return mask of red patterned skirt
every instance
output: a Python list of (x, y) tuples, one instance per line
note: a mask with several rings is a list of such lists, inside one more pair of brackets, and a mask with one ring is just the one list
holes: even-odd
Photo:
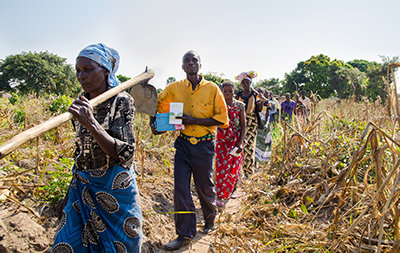
[[(229, 155), (230, 153), (239, 139), (240, 135), (240, 131), (235, 131), (231, 122), (229, 127), (224, 129), (218, 128), (216, 142), (216, 193), (218, 198), (225, 199), (229, 199), (239, 178), (239, 174), (242, 163), (243, 156), (243, 152), (238, 156)], [(234, 117), (239, 117), (238, 111), (229, 110), (228, 112), (231, 119)]]

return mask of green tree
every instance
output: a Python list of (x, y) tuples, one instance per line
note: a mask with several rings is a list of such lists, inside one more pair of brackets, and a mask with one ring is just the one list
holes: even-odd
[[(365, 73), (367, 79), (364, 91), (364, 93), (368, 98), (372, 100), (376, 100), (379, 95), (382, 100), (382, 102), (386, 100), (387, 96), (387, 84), (383, 81), (382, 77), (387, 78), (387, 74), (388, 64), (394, 62), (398, 62), (399, 58), (397, 57), (393, 57), (381, 56), (382, 63), (371, 62), (364, 60), (354, 60), (347, 63)], [(392, 76), (389, 76), (389, 83), (393, 83)]]
[(336, 60), (331, 61), (329, 57), (322, 54), (314, 56), (307, 60), (298, 63), (296, 69), (289, 73), (290, 74), (285, 74), (285, 78), (283, 82), (283, 92), (287, 92), (291, 93), (298, 92), (301, 90), (311, 91), (318, 94), (323, 98), (327, 98), (335, 94), (335, 90), (332, 85), (335, 80), (336, 71), (340, 69), (340, 67), (344, 65), (342, 61)]
[[(364, 60), (354, 60), (347, 63), (357, 68), (361, 71), (365, 73), (367, 80), (365, 90), (365, 94), (368, 98), (372, 100), (376, 100), (379, 95), (383, 101), (382, 102), (386, 100), (387, 96), (387, 84), (383, 81), (382, 77), (387, 78), (387, 74), (388, 64), (394, 62), (398, 62), (399, 58), (397, 57), (393, 57), (381, 56), (382, 64), (375, 62), (371, 62)], [(389, 76), (389, 83), (393, 83), (392, 76)]]
[(313, 56), (308, 60), (304, 63), (305, 71), (305, 75), (308, 80), (305, 84), (304, 89), (309, 90), (316, 92), (323, 98), (327, 98), (335, 94), (335, 92), (331, 85), (331, 81), (333, 76), (343, 63), (339, 60), (335, 60), (331, 61), (329, 57), (322, 54), (317, 56)]
[(11, 55), (0, 61), (0, 90), (16, 92), (21, 92), (22, 94), (33, 93), (38, 96), (44, 94), (55, 94), (73, 96), (79, 93), (81, 88), (75, 76), (75, 73), (72, 66), (66, 63), (66, 59), (48, 52), (24, 52), (20, 54)]
[[(380, 56), (380, 57), (382, 61), (382, 74), (386, 79), (387, 77), (388, 65), (391, 63), (395, 62), (399, 62), (399, 58), (398, 56), (392, 57), (384, 56)], [(392, 77), (392, 75), (389, 75), (389, 82), (391, 83), (393, 82)], [(397, 68), (393, 68), (393, 72), (394, 70), (396, 73)]]
[(225, 78), (221, 77), (224, 75), (222, 74), (220, 74), (208, 72), (207, 74), (201, 74), (204, 78), (206, 80), (211, 81), (215, 83), (219, 86), (224, 80), (225, 82)]
[(377, 65), (377, 63), (375, 62), (371, 62), (364, 60), (360, 59), (356, 59), (348, 62), (346, 63), (356, 68), (357, 68), (362, 72), (366, 73), (368, 69), (371, 65)]
[(122, 83), (127, 81), (131, 79), (132, 78), (122, 75), (117, 75), (118, 80)]
[(336, 92), (338, 97), (342, 99), (345, 98), (349, 98), (354, 95), (358, 101), (365, 95), (366, 85), (368, 81), (366, 74), (362, 72), (357, 68), (350, 65), (340, 66), (332, 77), (331, 84), (333, 88), (334, 88)]
[(306, 77), (306, 70), (304, 65), (305, 61), (304, 63), (303, 61), (298, 63), (295, 69), (288, 74), (286, 72), (283, 82), (282, 81), (283, 86), (282, 93), (294, 93), (300, 90), (304, 89), (304, 85), (310, 80)]
[(258, 87), (262, 87), (269, 91), (270, 91), (274, 94), (279, 94), (282, 90), (281, 81), (277, 78), (272, 78), (270, 79), (264, 79), (259, 81), (254, 84), (254, 88), (257, 89)]
[[(382, 102), (386, 101), (388, 95), (387, 90), (387, 84), (384, 82), (382, 77), (386, 78), (387, 64), (378, 64), (376, 65), (372, 65), (367, 69), (366, 74), (368, 81), (366, 87), (366, 93), (367, 97), (374, 101), (380, 96)], [(390, 76), (389, 81), (391, 81), (391, 77)]]
[[(121, 75), (117, 75), (117, 79), (121, 82), (119, 83), (123, 83), (131, 79), (132, 78), (119, 74)], [(128, 93), (130, 93), (132, 89), (132, 88), (133, 87), (129, 88), (125, 91)]]
[(169, 77), (166, 81), (166, 85), (167, 85), (173, 82), (176, 82), (176, 78), (174, 77)]

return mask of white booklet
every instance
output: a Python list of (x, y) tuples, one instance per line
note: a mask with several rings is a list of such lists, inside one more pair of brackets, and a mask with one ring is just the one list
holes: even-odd
[(174, 125), (178, 124), (182, 124), (182, 119), (176, 119), (176, 117), (182, 117), (183, 115), (183, 103), (177, 102), (171, 102), (170, 105), (169, 123), (170, 124), (174, 124)]

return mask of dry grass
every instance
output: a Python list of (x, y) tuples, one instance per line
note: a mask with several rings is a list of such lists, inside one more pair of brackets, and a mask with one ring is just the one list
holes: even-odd
[(284, 126), (280, 129), (281, 135), (276, 139), (271, 161), (244, 183), (244, 189), (246, 196), (240, 214), (232, 218), (228, 215), (222, 217), (214, 245), (215, 252), (398, 252), (400, 248), (400, 211), (398, 207), (400, 199), (400, 190), (398, 186), (400, 175), (398, 168), (400, 164), (399, 156), (400, 148), (396, 115), (388, 114), (388, 108), (365, 101), (356, 104), (353, 100), (344, 101), (326, 100), (319, 104), (317, 112), (307, 120), (295, 120), (291, 126)]

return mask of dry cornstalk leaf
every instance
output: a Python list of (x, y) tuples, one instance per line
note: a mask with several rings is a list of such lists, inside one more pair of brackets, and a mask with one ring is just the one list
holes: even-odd
[(360, 140), (362, 141), (368, 132), (369, 130), (369, 126), (370, 128), (371, 123), (369, 122), (364, 130), (360, 136)]
[(11, 193), (8, 188), (6, 189), (4, 189), (0, 190), (0, 201), (5, 201), (7, 198)]
[(27, 194), (22, 188), (15, 184), (10, 185), (19, 191), (24, 194), (24, 196)]
[[(396, 188), (399, 182), (400, 178), (400, 174), (399, 172), (397, 177), (393, 188), (385, 205), (382, 210), (384, 213), (389, 206), (393, 196)], [(382, 240), (383, 232), (383, 227), (384, 217), (381, 217), (379, 233), (378, 251), (378, 253), (380, 252)]]
[(400, 240), (397, 240), (394, 244), (392, 248), (389, 252), (390, 253), (396, 253), (400, 252)]
[(369, 208), (369, 207), (375, 203), (377, 198), (380, 194), (384, 188), (383, 186), (386, 184), (395, 173), (400, 164), (400, 160), (398, 160), (393, 168), (389, 174), (385, 179), (385, 180), (375, 193), (374, 196), (369, 204), (365, 206), (365, 208), (360, 212), (359, 216), (347, 230), (347, 231), (338, 238), (335, 243), (333, 243), (329, 248), (335, 250), (345, 237), (349, 235), (350, 233), (359, 223)]
[(395, 236), (397, 240), (400, 240), (400, 210), (398, 209), (396, 209), (396, 214), (394, 218), (394, 230)]
[(396, 141), (384, 131), (380, 128), (374, 123), (372, 122), (370, 122), (373, 127), (374, 125), (374, 128), (387, 138), (399, 147), (400, 147), (400, 144)]
[(15, 203), (16, 203), (21, 206), (25, 208), (26, 209), (37, 218), (40, 220), (40, 216), (37, 214), (36, 213), (36, 212), (26, 205), (22, 203), (16, 199), (10, 196), (6, 196), (7, 198)]
[(31, 169), (27, 169), (20, 172), (14, 173), (10, 175), (9, 175), (5, 178), (10, 177), (19, 177), (17, 176), (22, 175), (35, 169), (33, 169), (33, 168)]
[(8, 235), (9, 233), (9, 232), (6, 225), (4, 223), (2, 219), (0, 217), (0, 226), (5, 230)]

